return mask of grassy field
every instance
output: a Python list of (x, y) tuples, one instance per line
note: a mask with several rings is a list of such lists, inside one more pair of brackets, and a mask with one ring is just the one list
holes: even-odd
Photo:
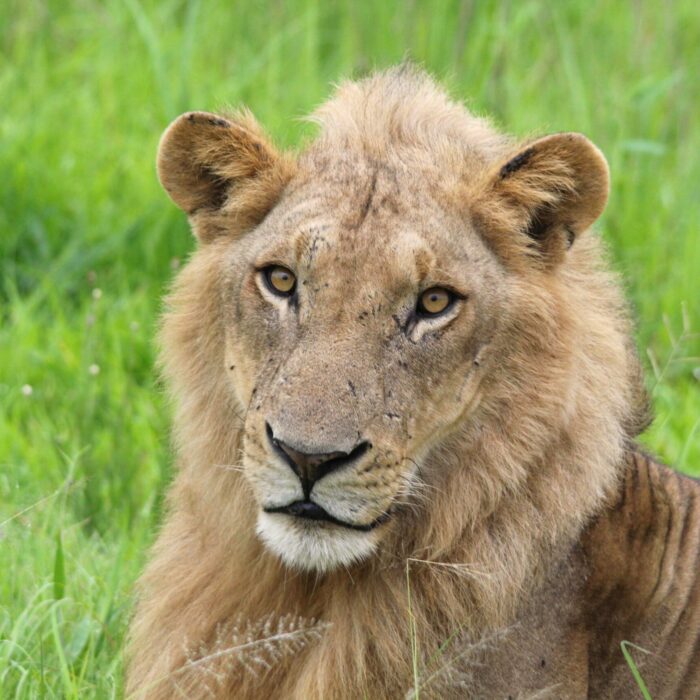
[(517, 1), (384, 3), (353, 0), (218, 3), (177, 0), (3, 0), (0, 9), (0, 495), (0, 698), (106, 698), (122, 696), (122, 647), (133, 585), (157, 523), (163, 489), (169, 478), (168, 409), (154, 369), (154, 331), (162, 295), (174, 271), (194, 246), (185, 221), (158, 187), (153, 166), (156, 143), (165, 125), (181, 111), (247, 103), (282, 144), (297, 144), (311, 132), (297, 119), (323, 100), (332, 81), (412, 57), (440, 77), (477, 112), (492, 115), (502, 127), (522, 136), (566, 129), (586, 132), (607, 153), (613, 173), (612, 200), (599, 228), (626, 280), (639, 322), (638, 341), (659, 417), (643, 441), (664, 459), (689, 472), (700, 473), (700, 119), (700, 5), (694, 0), (675, 0), (671, 10), (662, 3), (570, 1), (560, 3)]

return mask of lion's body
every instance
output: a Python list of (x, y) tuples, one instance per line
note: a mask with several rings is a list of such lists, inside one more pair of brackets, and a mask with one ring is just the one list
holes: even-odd
[[(202, 244), (177, 281), (163, 333), (165, 371), (178, 403), (175, 437), (181, 466), (169, 495), (170, 511), (141, 584), (142, 598), (133, 623), (129, 690), (135, 697), (300, 698), (401, 698), (412, 690), (428, 697), (634, 697), (633, 682), (619, 645), (625, 639), (652, 653), (633, 652), (656, 699), (698, 696), (700, 597), (696, 569), (700, 532), (697, 486), (636, 454), (633, 440), (646, 423), (646, 406), (625, 305), (590, 226), (607, 197), (607, 170), (601, 156), (582, 136), (542, 139), (514, 157), (514, 144), (446, 99), (426, 78), (402, 69), (347, 87), (320, 114), (323, 137), (296, 161), (276, 154), (251, 121), (231, 122), (196, 113), (180, 119), (164, 137), (159, 164), (162, 182), (189, 215)], [(348, 454), (362, 443), (362, 458), (304, 488), (274, 449), (280, 434), (312, 453)], [(443, 321), (410, 316), (415, 279), (467, 287)], [(260, 280), (260, 267), (270, 261), (294, 269), (301, 283), (292, 305), (273, 296)], [(277, 505), (303, 497), (321, 505), (334, 520), (320, 523), (281, 513)]]

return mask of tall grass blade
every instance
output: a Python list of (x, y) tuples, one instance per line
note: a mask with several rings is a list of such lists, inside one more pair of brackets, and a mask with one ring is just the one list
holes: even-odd
[(59, 531), (56, 538), (56, 545), (54, 562), (53, 583), (53, 589), (54, 597), (57, 601), (63, 599), (65, 594), (65, 563), (61, 535)]
[(636, 682), (643, 696), (644, 700), (652, 700), (652, 696), (648, 690), (641, 674), (628, 649), (628, 647), (636, 649), (648, 654), (650, 652), (643, 648), (628, 641), (622, 641), (620, 645), (625, 659)]

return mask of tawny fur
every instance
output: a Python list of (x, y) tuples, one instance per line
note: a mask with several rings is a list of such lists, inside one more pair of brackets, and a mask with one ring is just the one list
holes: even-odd
[[(220, 118), (200, 113), (182, 116), (164, 135), (159, 156), (160, 177), (174, 201), (187, 212), (201, 244), (175, 282), (162, 328), (162, 364), (177, 407), (174, 431), (179, 470), (169, 492), (167, 516), (142, 581), (131, 631), (128, 695), (141, 698), (397, 698), (418, 691), (434, 697), (586, 697), (606, 697), (606, 678), (623, 694), (631, 691), (618, 645), (628, 633), (663, 647), (669, 639), (653, 617), (679, 600), (675, 592), (647, 610), (632, 579), (625, 600), (614, 600), (612, 580), (632, 550), (615, 550), (616, 572), (607, 574), (611, 530), (623, 539), (646, 523), (658, 539), (665, 536), (647, 507), (619, 524), (613, 520), (621, 489), (640, 468), (631, 442), (647, 423), (647, 407), (627, 309), (596, 234), (587, 230), (606, 204), (608, 181), (604, 158), (583, 136), (563, 134), (519, 145), (447, 98), (428, 77), (405, 66), (341, 88), (313, 117), (321, 129), (318, 139), (297, 157), (276, 152), (249, 115)], [(264, 439), (266, 420), (323, 451), (368, 435), (372, 452), (356, 470), (318, 489), (340, 508), (347, 497), (367, 522), (388, 509), (391, 517), (371, 533), (372, 555), (350, 565), (316, 572), (286, 565), (256, 536), (257, 515), (281, 474)], [(404, 301), (439, 274), (470, 286), (458, 314), (442, 327), (404, 321)], [(296, 308), (283, 307), (258, 288), (255, 265), (295, 262), (300, 289)], [(275, 618), (300, 620), (268, 658), (251, 631), (249, 657), (232, 631)], [(679, 674), (672, 684), (653, 664), (647, 666), (659, 698), (696, 683)], [(670, 510), (682, 502), (661, 472), (653, 478)], [(684, 592), (699, 611), (695, 578), (689, 575)], [(697, 555), (697, 511), (687, 537)], [(595, 623), (602, 609), (619, 627)], [(644, 555), (657, 561), (661, 550), (652, 546)]]

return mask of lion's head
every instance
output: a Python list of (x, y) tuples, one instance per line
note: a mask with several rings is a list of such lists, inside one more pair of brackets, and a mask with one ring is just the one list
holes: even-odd
[[(598, 499), (610, 481), (608, 458), (638, 426), (637, 369), (628, 347), (624, 311), (607, 277), (597, 270), (598, 244), (587, 230), (603, 211), (608, 191), (608, 167), (599, 150), (580, 134), (558, 134), (517, 146), (444, 96), (426, 77), (404, 68), (345, 86), (314, 116), (322, 128), (319, 138), (297, 157), (275, 151), (249, 114), (224, 118), (204, 113), (185, 114), (171, 125), (161, 140), (158, 164), (161, 181), (173, 200), (188, 213), (200, 245), (176, 292), (173, 313), (166, 323), (166, 362), (176, 387), (181, 385), (190, 453), (221, 454), (226, 464), (199, 464), (202, 469), (241, 469), (250, 488), (257, 532), (266, 545), (291, 567), (327, 571), (383, 552), (390, 556), (405, 541), (448, 547), (448, 531), (463, 532), (470, 521), (496, 511), (503, 494), (529, 488), (529, 503), (537, 509), (538, 499)], [(529, 482), (555, 444), (577, 449), (581, 432), (592, 431), (604, 441), (590, 497), (558, 482), (549, 497)], [(449, 460), (458, 443), (461, 461)], [(225, 456), (238, 448), (241, 461)]]

